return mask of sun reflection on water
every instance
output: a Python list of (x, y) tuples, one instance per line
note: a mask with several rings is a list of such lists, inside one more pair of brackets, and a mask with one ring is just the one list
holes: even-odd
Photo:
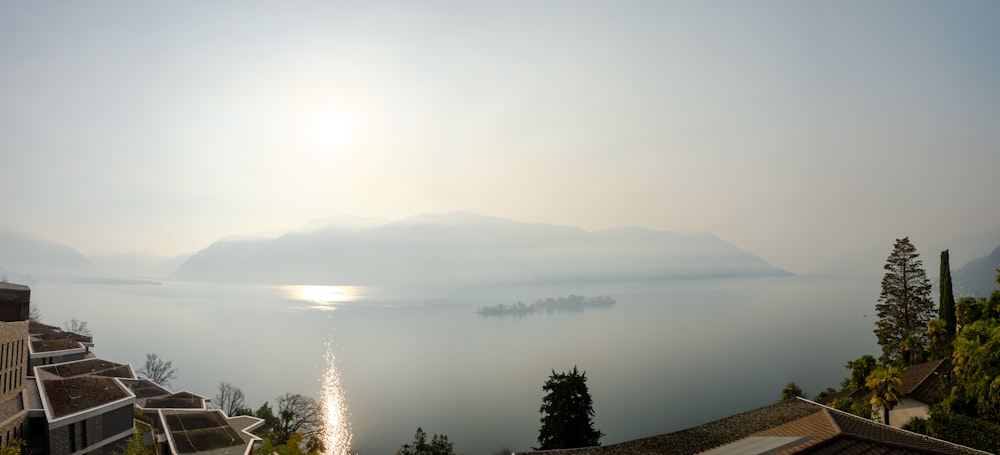
[(330, 344), (327, 342), (325, 356), (326, 368), (322, 378), (321, 402), (323, 423), (321, 435), (325, 450), (325, 455), (348, 455), (350, 451), (352, 436), (347, 409), (340, 381), (340, 377), (335, 365), (335, 359)]
[(289, 285), (283, 287), (292, 299), (310, 303), (310, 308), (329, 311), (336, 309), (337, 304), (353, 301), (359, 299), (362, 295), (363, 288), (359, 286), (333, 286), (311, 285)]

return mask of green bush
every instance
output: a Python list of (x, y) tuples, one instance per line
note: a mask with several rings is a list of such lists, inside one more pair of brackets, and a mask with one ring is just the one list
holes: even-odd
[(927, 425), (930, 436), (974, 448), (995, 453), (1000, 453), (1000, 424), (985, 420), (962, 415), (942, 412), (932, 412)]

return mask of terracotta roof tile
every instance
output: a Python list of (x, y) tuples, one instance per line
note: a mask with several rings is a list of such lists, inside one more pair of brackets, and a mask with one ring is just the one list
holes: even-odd
[(941, 375), (946, 375), (952, 370), (952, 365), (949, 359), (942, 359), (908, 367), (901, 374), (902, 385), (900, 391), (904, 396), (908, 396), (925, 403), (929, 403), (933, 402), (940, 390)]
[(834, 421), (825, 409), (817, 409), (817, 412), (797, 420), (753, 434), (757, 436), (813, 436), (810, 440), (778, 453), (785, 454), (789, 454), (796, 453), (804, 448), (818, 444), (838, 434), (840, 430)]
[(985, 453), (969, 448), (890, 427), (805, 400), (800, 399), (784, 401), (696, 427), (672, 433), (605, 446), (581, 449), (545, 451), (546, 454), (596, 455), (639, 454), (690, 454), (699, 453), (733, 444), (750, 437), (788, 437), (793, 436), (812, 437), (807, 441), (779, 453), (826, 454), (937, 454), (948, 455)]

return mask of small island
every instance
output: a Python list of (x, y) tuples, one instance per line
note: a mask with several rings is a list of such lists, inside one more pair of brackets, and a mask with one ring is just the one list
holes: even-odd
[(521, 317), (543, 311), (548, 314), (559, 312), (581, 312), (593, 308), (609, 308), (617, 302), (609, 296), (601, 296), (590, 298), (577, 295), (570, 295), (566, 297), (539, 299), (529, 305), (519, 301), (512, 305), (502, 304), (491, 306), (482, 306), (475, 313), (485, 316), (512, 316)]

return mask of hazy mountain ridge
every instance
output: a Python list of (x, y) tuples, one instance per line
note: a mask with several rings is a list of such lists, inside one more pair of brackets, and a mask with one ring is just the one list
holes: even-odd
[(987, 297), (997, 288), (996, 281), (997, 268), (1000, 268), (1000, 246), (997, 246), (989, 255), (977, 258), (969, 262), (960, 268), (954, 271), (953, 276), (954, 289), (956, 297), (966, 296)]
[(788, 273), (771, 266), (761, 259), (707, 233), (683, 234), (639, 228), (624, 228), (593, 232), (566, 226), (522, 223), (464, 212), (444, 214), (425, 214), (373, 226), (345, 228), (334, 226), (292, 232), (275, 239), (241, 240), (221, 240), (196, 253), (169, 277), (176, 280), (252, 283), (309, 283), (381, 285), (388, 284), (498, 283), (560, 280), (693, 278), (780, 275)]
[(7, 274), (9, 280), (29, 281), (36, 276), (77, 276), (96, 273), (100, 271), (99, 267), (82, 254), (69, 246), (46, 240), (6, 227), (0, 226), (0, 274)]

